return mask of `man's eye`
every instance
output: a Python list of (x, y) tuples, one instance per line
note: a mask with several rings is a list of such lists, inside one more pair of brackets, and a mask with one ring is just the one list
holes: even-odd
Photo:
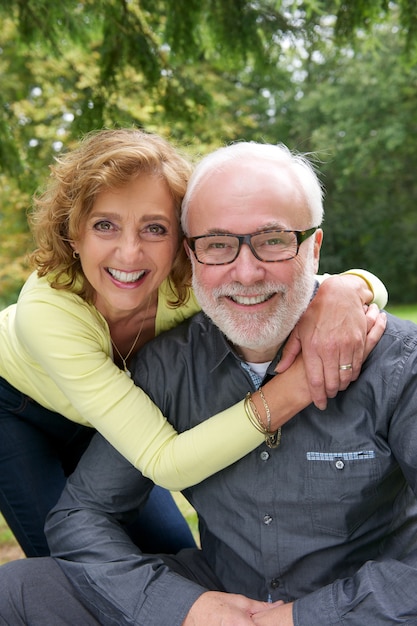
[(287, 243), (280, 238), (276, 237), (265, 240), (263, 243), (263, 245), (272, 246), (278, 246), (287, 245), (285, 244)]
[(214, 241), (212, 242), (210, 242), (208, 246), (208, 249), (224, 249), (228, 247), (228, 244), (224, 242), (220, 242)]

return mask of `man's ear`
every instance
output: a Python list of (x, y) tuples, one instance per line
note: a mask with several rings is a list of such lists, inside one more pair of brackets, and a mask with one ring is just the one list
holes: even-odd
[(318, 271), (320, 258), (320, 252), (323, 240), (323, 230), (318, 228), (314, 235), (315, 238), (314, 243), (314, 255), (315, 273), (319, 272)]
[(191, 251), (185, 238), (183, 241), (184, 248), (188, 257), (190, 258), (191, 256)]

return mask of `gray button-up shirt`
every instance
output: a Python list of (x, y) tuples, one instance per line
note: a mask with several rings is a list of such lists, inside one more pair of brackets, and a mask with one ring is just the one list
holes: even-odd
[[(297, 626), (417, 624), (417, 352), (417, 325), (388, 316), (387, 331), (364, 365), (359, 379), (329, 403), (324, 412), (311, 405), (282, 427), (282, 444), (274, 450), (262, 445), (240, 461), (183, 493), (199, 513), (202, 551), (225, 590), (265, 601), (294, 601), (294, 621)], [(132, 624), (143, 626), (179, 626), (203, 588), (171, 572), (158, 557), (142, 557), (116, 522), (140, 504), (151, 485), (101, 438), (97, 437), (71, 479), (47, 526), (53, 554), (66, 560), (60, 562), (66, 573), (101, 615), (104, 624)], [(180, 432), (237, 402), (254, 386), (253, 380), (219, 331), (202, 312), (179, 327), (155, 339), (143, 349), (134, 369), (134, 378)], [(273, 363), (267, 372), (273, 375)]]

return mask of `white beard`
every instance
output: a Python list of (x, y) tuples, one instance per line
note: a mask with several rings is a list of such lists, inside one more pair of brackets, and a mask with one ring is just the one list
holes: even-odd
[[(250, 287), (245, 287), (239, 283), (233, 283), (208, 291), (198, 280), (193, 272), (193, 288), (196, 296), (203, 310), (232, 343), (243, 348), (255, 350), (269, 350), (274, 346), (279, 347), (288, 336), (309, 304), (313, 293), (315, 278), (313, 259), (309, 257), (290, 287), (279, 283), (257, 283)], [(248, 311), (232, 311), (223, 298), (238, 295), (271, 295), (276, 293), (282, 294), (275, 305), (264, 312), (252, 312), (252, 307), (248, 306)]]

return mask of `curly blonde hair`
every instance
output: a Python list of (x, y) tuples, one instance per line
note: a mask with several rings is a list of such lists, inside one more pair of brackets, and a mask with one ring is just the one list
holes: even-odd
[[(157, 135), (132, 128), (128, 129), (102, 130), (88, 133), (81, 141), (77, 148), (57, 158), (55, 164), (51, 166), (51, 174), (46, 189), (40, 194), (35, 196), (33, 211), (29, 217), (37, 248), (30, 256), (39, 276), (50, 275), (52, 288), (71, 290), (87, 300), (92, 300), (94, 292), (83, 272), (79, 259), (74, 258), (71, 242), (78, 239), (85, 221), (92, 209), (97, 195), (103, 191), (122, 187), (138, 176), (144, 174), (159, 176), (166, 182), (174, 201), (177, 217), (180, 222), (181, 205), (191, 171), (191, 164), (169, 142)], [(186, 302), (191, 276), (190, 263), (181, 243), (182, 235), (181, 229), (178, 250), (169, 278), (173, 294), (171, 304), (176, 306)]]

